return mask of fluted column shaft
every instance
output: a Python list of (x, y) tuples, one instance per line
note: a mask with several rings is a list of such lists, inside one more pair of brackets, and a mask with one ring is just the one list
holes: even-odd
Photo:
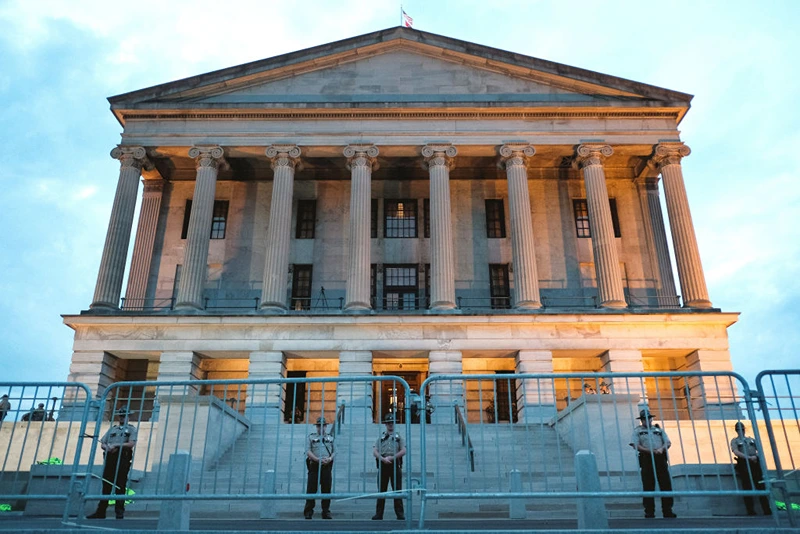
[(455, 271), (449, 181), (449, 171), (454, 163), (453, 159), (457, 153), (456, 147), (449, 145), (427, 145), (421, 149), (429, 172), (430, 182), (430, 198), (431, 214), (430, 219), (431, 293), (430, 309), (438, 311), (452, 310), (456, 308), (455, 297)]
[(142, 168), (148, 164), (144, 147), (130, 147), (118, 146), (111, 151), (111, 157), (120, 161), (119, 177), (102, 256), (93, 300), (90, 307), (94, 309), (117, 309), (120, 297), (135, 208), (138, 183)]
[(344, 154), (348, 159), (347, 165), (351, 172), (350, 220), (349, 266), (346, 287), (346, 298), (345, 311), (367, 311), (371, 309), (370, 296), (370, 263), (371, 187), (371, 173), (378, 168), (376, 158), (379, 152), (377, 147), (370, 145), (352, 145), (344, 148)]
[(287, 277), (291, 235), (291, 221), (294, 173), (299, 164), (300, 148), (294, 145), (274, 145), (267, 148), (266, 154), (270, 159), (274, 174), (272, 195), (267, 235), (267, 243), (261, 303), (260, 307), (264, 311), (282, 312), (286, 310)]
[(535, 252), (535, 247), (528, 186), (527, 159), (535, 154), (535, 149), (529, 145), (504, 145), (500, 148), (501, 166), (505, 168), (507, 176), (511, 229), (512, 258), (514, 277), (514, 307), (520, 310), (541, 308)]
[(592, 243), (600, 306), (608, 308), (622, 308), (626, 306), (617, 250), (602, 159), (609, 156), (614, 152), (609, 145), (580, 145), (577, 151), (577, 161), (579, 166), (583, 170)]
[(688, 307), (705, 308), (711, 307), (706, 284), (682, 173), (681, 159), (691, 153), (689, 147), (681, 143), (666, 143), (655, 146), (654, 161), (662, 176), (669, 219), (684, 305)]
[(152, 256), (163, 190), (163, 180), (145, 180), (142, 202), (132, 258), (125, 300), (125, 308), (141, 310), (144, 306)]
[(217, 177), (219, 166), (225, 164), (222, 147), (194, 147), (189, 150), (189, 156), (196, 160), (196, 183), (193, 197), (186, 242), (183, 267), (175, 305), (175, 309), (190, 310), (199, 310), (203, 308), (203, 292), (208, 270), (207, 264)]
[(658, 177), (645, 179), (645, 186), (648, 216), (650, 224), (656, 256), (659, 282), (657, 292), (660, 306), (677, 306), (677, 293), (673, 276), (672, 267), (659, 195)]

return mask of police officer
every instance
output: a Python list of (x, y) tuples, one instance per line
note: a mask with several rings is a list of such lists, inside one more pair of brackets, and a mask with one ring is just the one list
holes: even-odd
[[(736, 437), (731, 440), (731, 449), (736, 458), (735, 470), (741, 481), (744, 490), (752, 490), (754, 485), (756, 489), (761, 490), (765, 489), (757, 444), (754, 439), (745, 435), (745, 425), (740, 421), (735, 424)], [(753, 496), (743, 496), (748, 515), (755, 515)], [(765, 515), (771, 515), (769, 500), (766, 496), (760, 496), (761, 507)]]
[[(630, 444), (637, 451), (643, 488), (644, 492), (651, 492), (655, 490), (655, 484), (657, 478), (660, 491), (672, 491), (671, 477), (668, 464), (667, 451), (671, 443), (666, 433), (657, 425), (651, 425), (653, 416), (646, 407), (638, 413), (641, 425), (634, 429)], [(673, 512), (673, 497), (661, 497), (663, 518), (673, 518), (678, 517)], [(646, 518), (655, 518), (655, 501), (653, 497), (643, 497), (643, 503)]]
[[(319, 417), (316, 422), (316, 432), (309, 434), (306, 452), (306, 463), (308, 471), (307, 494), (317, 494), (318, 480), (321, 486), (321, 493), (330, 493), (332, 482), (332, 470), (335, 454), (334, 437), (325, 432), (327, 423), (324, 417)], [(315, 499), (307, 499), (303, 513), (306, 519), (312, 519), (315, 505)], [(322, 519), (333, 519), (330, 510), (330, 499), (322, 499)]]
[[(394, 432), (394, 428), (396, 413), (387, 413), (383, 420), (386, 430), (375, 442), (373, 448), (373, 454), (379, 469), (378, 483), (380, 493), (386, 492), (390, 481), (394, 491), (402, 490), (402, 459), (406, 452), (405, 439), (398, 433)], [(405, 519), (404, 514), (403, 500), (396, 498), (394, 502), (395, 515), (399, 521)], [(371, 518), (375, 520), (382, 520), (385, 506), (385, 499), (379, 498), (376, 503), (376, 514)]]
[[(110, 428), (100, 440), (100, 445), (104, 453), (105, 460), (103, 474), (102, 495), (110, 495), (114, 486), (114, 493), (119, 496), (115, 499), (115, 514), (117, 519), (123, 519), (127, 480), (131, 465), (133, 452), (137, 439), (137, 428), (127, 423), (128, 413), (126, 408), (121, 408), (115, 412), (119, 422)], [(101, 499), (98, 504), (96, 511), (86, 518), (90, 519), (105, 519), (108, 505), (108, 499)]]

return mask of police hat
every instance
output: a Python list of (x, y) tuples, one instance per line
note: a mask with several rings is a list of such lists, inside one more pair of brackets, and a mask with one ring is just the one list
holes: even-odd
[(654, 416), (650, 413), (648, 409), (642, 409), (639, 413), (639, 419), (653, 418)]
[(388, 413), (383, 417), (383, 424), (390, 423), (394, 424), (396, 421), (396, 414)]
[(115, 416), (118, 417), (126, 417), (129, 415), (129, 411), (125, 408), (120, 408), (115, 411)]
[(316, 425), (326, 425), (328, 424), (325, 418), (323, 417), (319, 417), (316, 422)]

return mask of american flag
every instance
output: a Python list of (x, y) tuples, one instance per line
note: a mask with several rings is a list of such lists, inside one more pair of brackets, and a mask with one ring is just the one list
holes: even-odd
[(406, 27), (412, 28), (413, 26), (413, 19), (403, 11), (402, 10), (403, 25)]

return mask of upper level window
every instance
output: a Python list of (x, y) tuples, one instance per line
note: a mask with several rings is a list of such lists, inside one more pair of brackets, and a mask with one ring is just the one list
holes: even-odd
[(371, 238), (378, 238), (378, 206), (379, 204), (378, 199), (371, 199), (371, 224), (370, 228)]
[[(212, 224), (211, 228), (210, 239), (224, 239), (226, 233), (227, 219), (229, 204), (228, 200), (215, 200), (213, 207)], [(186, 200), (181, 235), (181, 239), (187, 239), (189, 225), (192, 206), (192, 199)]]
[(389, 238), (417, 238), (417, 201), (413, 199), (406, 199), (404, 200), (385, 200), (384, 211), (384, 237)]
[(312, 274), (313, 266), (305, 264), (297, 264), (293, 265), (292, 293), (291, 308), (295, 310), (309, 310), (311, 307), (311, 292)]
[(430, 199), (426, 198), (423, 202), (424, 220), (424, 234), (423, 234), (425, 238), (430, 238)]
[(487, 238), (505, 238), (506, 234), (504, 210), (503, 199), (485, 199), (486, 220)]
[(490, 285), (491, 305), (492, 309), (506, 309), (510, 308), (510, 295), (509, 272), (507, 264), (490, 264)]
[(298, 200), (298, 205), (296, 225), (296, 233), (295, 237), (298, 239), (313, 239), (315, 235), (316, 211), (316, 200), (310, 199), (312, 200)]
[[(586, 199), (573, 199), (573, 206), (577, 237), (582, 238), (591, 238), (591, 231), (589, 223), (588, 207)], [(621, 237), (620, 227), (617, 210), (616, 200), (610, 197), (609, 202), (613, 228), (615, 237)]]
[(414, 309), (418, 309), (417, 294), (417, 265), (411, 264), (403, 264), (399, 265), (384, 265), (384, 296), (383, 300), (384, 304), (383, 308), (391, 310)]

